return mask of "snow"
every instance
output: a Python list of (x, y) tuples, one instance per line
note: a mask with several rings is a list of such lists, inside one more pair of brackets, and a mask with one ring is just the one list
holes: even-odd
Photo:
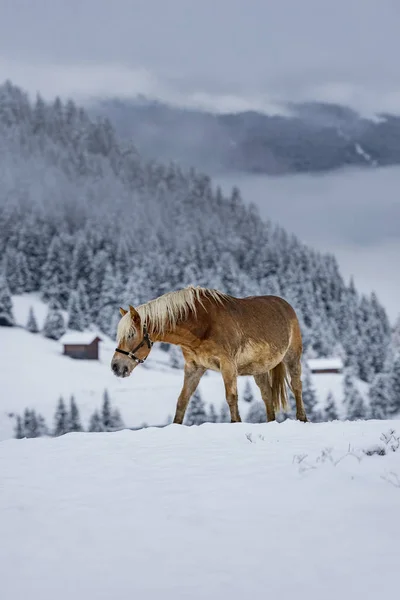
[(81, 332), (75, 331), (71, 331), (62, 336), (59, 341), (59, 344), (75, 345), (77, 344), (90, 345), (98, 336), (101, 340), (102, 334), (96, 332), (90, 331), (85, 331)]
[(335, 369), (339, 369), (339, 370), (343, 369), (343, 361), (339, 358), (335, 358), (323, 358), (309, 359), (307, 362), (309, 367), (312, 371), (316, 370)]
[[(31, 334), (21, 327), (0, 328), (0, 441), (14, 436), (15, 414), (22, 414), (25, 408), (31, 408), (43, 415), (48, 425), (52, 428), (56, 405), (61, 394), (67, 403), (72, 394), (75, 398), (85, 428), (94, 410), (101, 407), (103, 392), (107, 388), (113, 406), (118, 408), (127, 427), (136, 428), (146, 425), (164, 425), (173, 418), (183, 379), (183, 369), (174, 369), (169, 366), (169, 355), (161, 350), (157, 344), (153, 348), (145, 365), (138, 366), (129, 378), (121, 379), (114, 376), (109, 365), (115, 348), (115, 341), (102, 334), (102, 341), (99, 345), (99, 360), (77, 360), (64, 355), (61, 342), (48, 339), (39, 334)], [(343, 374), (315, 374), (312, 379), (321, 408), (324, 404), (329, 392), (333, 392), (338, 408), (339, 416), (343, 416)], [(219, 414), (225, 399), (224, 385), (219, 373), (207, 372), (200, 382), (199, 389), (208, 409), (211, 402)], [(48, 308), (35, 296), (27, 294), (23, 296), (13, 296), (14, 315), (18, 324), (25, 326), (30, 306), (34, 309), (40, 327), (43, 323)], [(261, 395), (253, 379), (242, 377), (238, 379), (239, 409), (243, 420), (250, 406), (243, 399), (245, 384), (249, 380), (255, 400), (261, 401)], [(367, 400), (368, 384), (357, 380), (357, 386), (363, 397)]]
[(287, 421), (281, 424), (206, 424), (199, 427), (172, 425), (162, 429), (152, 428), (134, 432), (68, 434), (61, 437), (0, 442), (0, 535), (0, 579), (3, 599), (22, 600), (29, 597), (44, 600), (85, 600), (133, 599), (198, 600), (261, 598), (323, 600), (392, 597), (398, 583), (400, 521), (398, 515), (400, 496), (400, 451), (367, 457), (362, 451), (381, 444), (380, 435), (392, 427), (400, 432), (400, 421), (335, 422), (316, 424)]
[(360, 145), (361, 144), (356, 143), (355, 146), (356, 153), (360, 156), (364, 158), (366, 162), (374, 166), (377, 166), (376, 160), (372, 159), (371, 155), (364, 150)]

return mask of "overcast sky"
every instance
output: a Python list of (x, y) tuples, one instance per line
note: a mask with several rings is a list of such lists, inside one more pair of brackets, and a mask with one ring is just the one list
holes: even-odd
[(281, 100), (317, 99), (346, 102), (365, 112), (384, 109), (400, 112), (400, 0), (0, 0), (0, 79), (9, 78), (34, 93), (39, 89), (45, 96), (62, 95), (86, 96), (91, 94), (132, 95), (140, 93), (172, 101), (222, 110), (251, 107), (273, 111)]

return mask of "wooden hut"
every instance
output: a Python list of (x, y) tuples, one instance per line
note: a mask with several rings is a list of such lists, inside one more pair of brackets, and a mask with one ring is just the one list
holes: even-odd
[(312, 374), (341, 374), (343, 370), (343, 362), (341, 358), (337, 357), (333, 357), (331, 358), (321, 358), (309, 359), (307, 362)]
[(61, 337), (60, 341), (63, 346), (63, 354), (72, 358), (83, 359), (98, 360), (99, 356), (99, 343), (101, 339), (96, 333), (90, 332), (70, 332)]

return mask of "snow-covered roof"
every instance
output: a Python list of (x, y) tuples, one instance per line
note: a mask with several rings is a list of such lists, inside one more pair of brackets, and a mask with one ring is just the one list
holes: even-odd
[(330, 358), (320, 358), (310, 359), (307, 361), (309, 367), (312, 371), (317, 370), (337, 369), (340, 370), (344, 367), (343, 362), (340, 357), (334, 357)]
[(88, 345), (92, 343), (97, 337), (99, 337), (97, 333), (92, 331), (88, 332), (82, 332), (75, 331), (71, 332), (68, 332), (62, 336), (59, 340), (61, 344), (74, 345)]

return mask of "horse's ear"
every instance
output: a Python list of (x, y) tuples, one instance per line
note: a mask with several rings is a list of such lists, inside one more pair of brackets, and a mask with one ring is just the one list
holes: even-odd
[(133, 306), (129, 305), (130, 316), (131, 316), (132, 321), (136, 322), (140, 322), (140, 316), (139, 314)]
[(123, 316), (126, 314), (127, 314), (128, 311), (124, 309), (121, 307), (120, 306), (119, 311), (122, 317)]

